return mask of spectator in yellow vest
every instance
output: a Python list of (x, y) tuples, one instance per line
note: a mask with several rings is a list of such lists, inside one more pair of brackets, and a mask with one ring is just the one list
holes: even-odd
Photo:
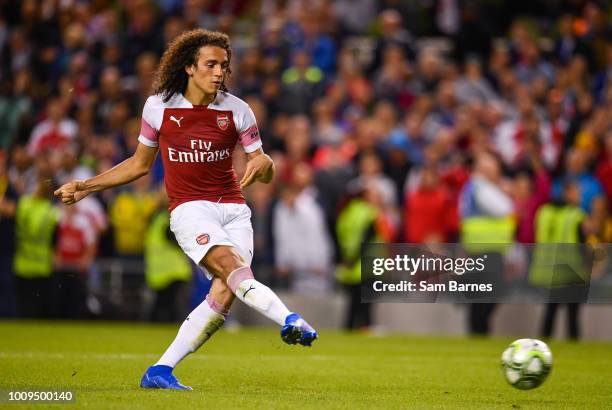
[(14, 270), (16, 277), (16, 283), (19, 314), (23, 317), (53, 317), (53, 290), (52, 283), (54, 236), (60, 214), (51, 201), (52, 185), (42, 175), (32, 195), (23, 195), (17, 203), (16, 216), (16, 251), (14, 259)]
[[(514, 212), (513, 203), (502, 177), (500, 161), (496, 156), (483, 151), (476, 156), (473, 170), (470, 178), (464, 186), (460, 195), (461, 239), (465, 250), (474, 255), (487, 254), (491, 266), (497, 265), (491, 261), (496, 260), (499, 266), (502, 262), (502, 256), (513, 241), (515, 230), (515, 224), (512, 216)], [(469, 329), (471, 334), (488, 334), (490, 318), (495, 308), (495, 303), (470, 303), (469, 308)], [(475, 283), (484, 280), (493, 282), (501, 280), (499, 272), (486, 271), (481, 274), (471, 274)]]
[(192, 275), (192, 268), (187, 257), (181, 250), (169, 226), (169, 215), (166, 209), (167, 203), (162, 201), (157, 213), (153, 217), (144, 237), (145, 251), (145, 276), (147, 284), (155, 293), (155, 300), (150, 318), (154, 321), (177, 321), (184, 317), (185, 312), (180, 307), (181, 292)]
[(378, 185), (373, 183), (355, 185), (350, 199), (339, 213), (336, 226), (336, 232), (339, 244), (341, 265), (337, 268), (336, 277), (348, 295), (348, 303), (346, 316), (345, 329), (350, 330), (362, 329), (367, 331), (371, 325), (371, 304), (361, 302), (361, 243), (370, 243), (391, 242), (395, 234), (391, 220), (383, 210), (383, 199)]
[(136, 180), (130, 185), (128, 189), (123, 191), (115, 198), (110, 207), (110, 221), (113, 229), (115, 249), (116, 254), (121, 257), (141, 260), (144, 249), (144, 238), (151, 216), (157, 208), (159, 194), (150, 190), (150, 177), (146, 176)]
[[(536, 243), (541, 244), (549, 244), (550, 248), (535, 248), (529, 279), (533, 285), (551, 287), (551, 297), (559, 296), (564, 287), (575, 282), (574, 271), (580, 276), (584, 269), (582, 256), (577, 248), (573, 249), (570, 244), (576, 244), (584, 242), (585, 238), (584, 231), (585, 215), (580, 207), (581, 199), (581, 193), (578, 183), (573, 181), (566, 181), (563, 187), (562, 198), (552, 203), (547, 204), (541, 207), (536, 214)], [(578, 339), (580, 334), (578, 321), (579, 309), (579, 303), (567, 303), (567, 315), (569, 336), (573, 339)], [(555, 318), (560, 303), (547, 303), (542, 329), (542, 337), (548, 337), (552, 336)], [(569, 268), (569, 273), (553, 268), (561, 265)], [(560, 247), (554, 248), (554, 244), (560, 244)], [(552, 264), (553, 269), (545, 269)]]

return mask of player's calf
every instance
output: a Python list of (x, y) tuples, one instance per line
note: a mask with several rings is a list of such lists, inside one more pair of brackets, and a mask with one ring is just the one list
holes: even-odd
[(227, 285), (237, 297), (246, 304), (253, 308), (280, 325), (284, 324), (287, 317), (291, 313), (284, 304), (270, 288), (255, 279), (251, 270), (247, 265), (236, 269), (227, 277)]
[(317, 333), (299, 314), (290, 312), (280, 299), (270, 288), (254, 279), (251, 269), (248, 267), (242, 267), (237, 269), (228, 276), (227, 284), (237, 297), (245, 303), (276, 322), (282, 326), (281, 333), (281, 337), (286, 343), (293, 344), (299, 343), (305, 346), (310, 346), (317, 337)]
[[(140, 386), (145, 388), (191, 390), (191, 388), (180, 383), (172, 373), (173, 368), (187, 355), (194, 352), (204, 343), (224, 324), (226, 315), (230, 312), (209, 294), (204, 302), (191, 312), (180, 327), (177, 336), (156, 364), (148, 368), (141, 380)], [(213, 288), (226, 285), (220, 282), (213, 283)], [(228, 303), (231, 304), (232, 297)]]
[(208, 271), (225, 280), (228, 287), (236, 297), (249, 306), (282, 326), (281, 334), (286, 343), (295, 344), (310, 345), (317, 337), (316, 331), (298, 315), (289, 311), (285, 305), (270, 288), (255, 279), (251, 268), (247, 266), (233, 247), (223, 246), (216, 246), (211, 249), (203, 259), (202, 263)]
[(175, 339), (170, 346), (155, 365), (165, 365), (173, 368), (186, 356), (190, 353), (194, 352), (212, 336), (225, 323), (225, 317), (229, 312), (225, 311), (209, 294), (205, 300), (189, 314), (181, 326)]

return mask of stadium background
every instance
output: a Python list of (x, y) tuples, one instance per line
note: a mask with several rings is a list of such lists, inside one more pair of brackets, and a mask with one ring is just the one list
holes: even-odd
[[(479, 157), (501, 164), (503, 177), (495, 183), (512, 204), (518, 225), (515, 242), (533, 243), (536, 209), (558, 197), (564, 182), (573, 181), (580, 187), (580, 206), (587, 215), (589, 242), (611, 242), (610, 201), (612, 197), (612, 74), (611, 9), (605, 2), (577, 1), (350, 1), (11, 1), (0, 1), (0, 261), (2, 316), (162, 320), (178, 320), (203, 297), (207, 283), (174, 252), (174, 272), (155, 256), (155, 246), (165, 240), (163, 174), (159, 160), (150, 175), (126, 187), (101, 193), (73, 208), (61, 207), (49, 193), (67, 180), (87, 178), (124, 160), (136, 148), (141, 109), (152, 85), (154, 71), (165, 45), (184, 30), (200, 27), (228, 32), (234, 45), (229, 90), (247, 101), (255, 112), (266, 151), (276, 161), (277, 177), (272, 185), (255, 184), (245, 192), (252, 209), (255, 238), (254, 272), (262, 281), (281, 291), (290, 306), (301, 306), (313, 323), (326, 327), (346, 326), (345, 310), (356, 287), (337, 268), (351, 263), (350, 239), (364, 233), (340, 227), (341, 215), (358, 196), (376, 211), (375, 236), (394, 242), (459, 241), (462, 229), (461, 194)], [(452, 305), (383, 305), (375, 307), (369, 328), (431, 333), (462, 333), (468, 331), (467, 307)], [(538, 335), (542, 306), (499, 307), (492, 330), (497, 333)], [(15, 264), (20, 241), (44, 239), (54, 257), (46, 267)], [(611, 338), (608, 306), (588, 307), (581, 311), (586, 338)], [(29, 240), (18, 224), (38, 220), (42, 211), (47, 224)], [(354, 305), (352, 327), (366, 328), (368, 312)], [(236, 305), (234, 319), (243, 324), (263, 323)], [(511, 323), (515, 317), (530, 317), (527, 329)], [(238, 174), (245, 167), (236, 155)]]

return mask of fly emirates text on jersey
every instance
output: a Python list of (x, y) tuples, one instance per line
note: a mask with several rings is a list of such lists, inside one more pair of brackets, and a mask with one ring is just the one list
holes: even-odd
[(220, 161), (230, 157), (230, 149), (228, 148), (217, 150), (211, 150), (213, 142), (200, 139), (190, 139), (190, 151), (179, 150), (174, 148), (168, 147), (168, 157), (171, 162), (176, 162), (199, 163)]

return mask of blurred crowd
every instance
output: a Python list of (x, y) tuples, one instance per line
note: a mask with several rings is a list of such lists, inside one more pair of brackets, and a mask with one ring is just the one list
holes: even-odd
[[(580, 209), (578, 241), (611, 242), (612, 222), (609, 215), (612, 191), (612, 8), (605, 2), (575, 0), (516, 2), (461, 1), (287, 0), (105, 0), (83, 1), (36, 0), (0, 1), (0, 267), (4, 289), (14, 289), (21, 315), (41, 315), (64, 311), (68, 315), (82, 315), (87, 306), (41, 303), (36, 312), (30, 296), (59, 300), (45, 290), (58, 280), (60, 290), (81, 301), (87, 291), (83, 284), (98, 257), (144, 262), (148, 281), (162, 301), (174, 299), (176, 283), (188, 280), (190, 268), (185, 261), (172, 275), (155, 265), (155, 249), (172, 246), (166, 223), (152, 223), (166, 211), (162, 167), (158, 160), (151, 174), (123, 188), (100, 193), (71, 208), (61, 206), (50, 197), (53, 189), (71, 179), (84, 179), (112, 167), (134, 152), (140, 127), (140, 113), (151, 88), (157, 63), (167, 43), (185, 30), (201, 27), (229, 33), (234, 48), (229, 90), (249, 103), (257, 118), (265, 150), (276, 161), (277, 177), (272, 185), (255, 184), (245, 192), (253, 213), (255, 244), (254, 270), (265, 282), (301, 293), (326, 296), (341, 284), (352, 296), (349, 328), (369, 325), (369, 311), (359, 303), (359, 252), (361, 242), (369, 240), (396, 242), (457, 242), (477, 236), (496, 242), (532, 243), (547, 240), (538, 236), (538, 211), (547, 203)], [(235, 155), (237, 173), (244, 169), (244, 156)], [(8, 296), (2, 298), (5, 312), (10, 309)]]

